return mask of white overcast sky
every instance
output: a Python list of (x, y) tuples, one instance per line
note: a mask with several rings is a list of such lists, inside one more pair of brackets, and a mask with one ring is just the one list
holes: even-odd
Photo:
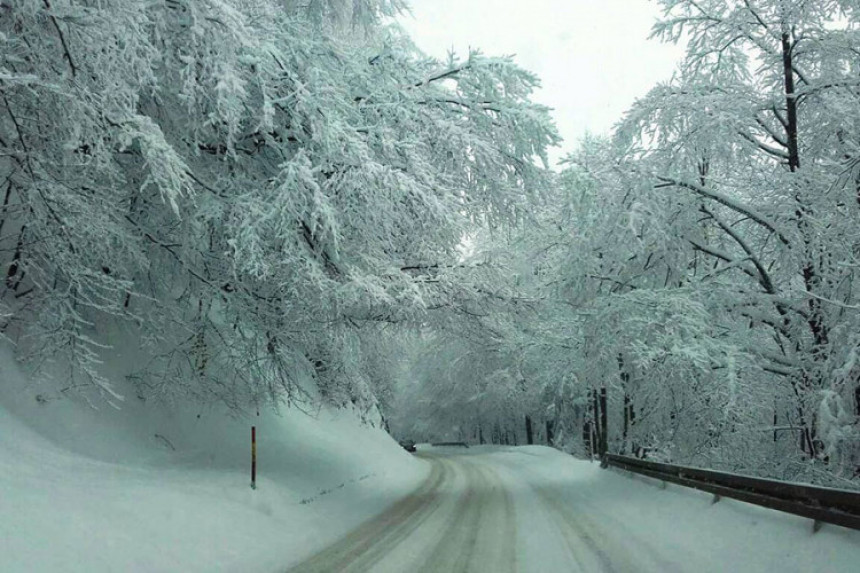
[(660, 12), (656, 3), (649, 0), (410, 0), (412, 13), (399, 18), (421, 51), (442, 59), (452, 47), (459, 55), (466, 55), (470, 47), (481, 49), (486, 55), (514, 55), (519, 65), (540, 75), (543, 87), (534, 100), (551, 107), (560, 132), (565, 141), (551, 156), (557, 159), (563, 152), (571, 151), (584, 133), (608, 133), (629, 106), (658, 82), (669, 79), (682, 54), (679, 47), (648, 39), (651, 27)]

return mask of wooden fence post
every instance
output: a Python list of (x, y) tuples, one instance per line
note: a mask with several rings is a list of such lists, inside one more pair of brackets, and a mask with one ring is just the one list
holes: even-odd
[(251, 485), (252, 489), (256, 489), (256, 427), (252, 425), (251, 432)]

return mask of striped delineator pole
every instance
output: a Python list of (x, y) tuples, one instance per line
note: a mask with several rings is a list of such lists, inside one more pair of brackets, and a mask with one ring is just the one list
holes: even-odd
[(252, 425), (251, 432), (251, 485), (252, 489), (256, 489), (256, 427)]

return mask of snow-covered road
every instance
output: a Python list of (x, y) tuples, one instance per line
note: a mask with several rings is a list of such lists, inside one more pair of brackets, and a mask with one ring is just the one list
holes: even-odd
[(571, 571), (853, 571), (860, 556), (860, 538), (856, 532), (835, 528), (813, 535), (808, 521), (727, 500), (711, 507), (708, 495), (673, 487), (664, 490), (654, 483), (604, 470), (545, 448), (473, 448), (468, 450), (438, 449), (418, 453), (432, 466), (428, 478), (417, 490), (330, 547), (290, 570), (296, 572), (367, 571), (389, 572), (420, 571), (456, 572)]
[(429, 476), (419, 489), (374, 519), (367, 522), (340, 541), (293, 570), (299, 572), (359, 571), (479, 571), (514, 571), (516, 533), (513, 497), (485, 455), (422, 455), (432, 464)]

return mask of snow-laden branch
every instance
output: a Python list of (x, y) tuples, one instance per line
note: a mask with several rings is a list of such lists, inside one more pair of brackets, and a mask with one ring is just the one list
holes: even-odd
[(721, 193), (704, 187), (698, 184), (687, 181), (683, 181), (670, 177), (657, 175), (657, 179), (663, 183), (660, 187), (673, 186), (683, 188), (691, 191), (705, 198), (712, 200), (748, 217), (752, 220), (774, 233), (784, 245), (789, 245), (790, 243), (786, 235), (780, 231), (777, 224), (764, 215), (758, 212), (754, 209)]
[(703, 205), (701, 208), (703, 212), (713, 219), (719, 227), (731, 237), (741, 248), (756, 268), (759, 276), (759, 281), (765, 291), (769, 294), (776, 294), (776, 292), (772, 278), (758, 257), (743, 239), (731, 226), (727, 225), (715, 214)]
[(736, 268), (754, 279), (759, 279), (755, 271), (744, 264), (745, 261), (737, 261), (729, 254), (715, 248), (703, 244), (691, 238), (687, 237), (686, 240), (697, 250), (704, 253), (721, 260), (729, 264), (729, 268)]

